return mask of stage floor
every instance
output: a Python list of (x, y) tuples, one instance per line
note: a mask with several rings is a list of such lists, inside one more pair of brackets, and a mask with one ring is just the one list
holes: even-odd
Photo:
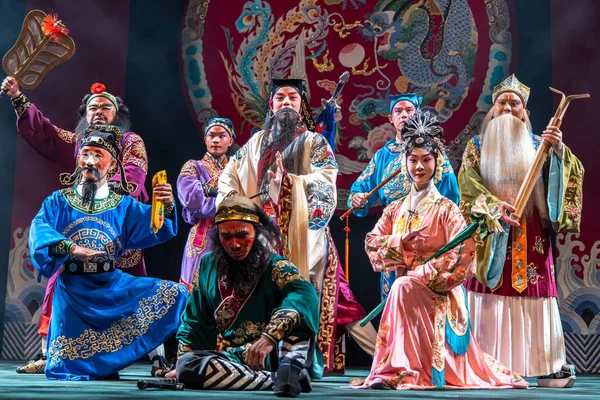
[[(134, 364), (121, 372), (121, 379), (117, 381), (67, 382), (47, 380), (44, 375), (28, 375), (18, 374), (14, 371), (20, 362), (0, 361), (0, 398), (21, 399), (76, 399), (81, 400), (119, 398), (137, 399), (142, 398), (195, 398), (199, 397), (212, 398), (242, 399), (274, 397), (270, 392), (230, 392), (189, 390), (177, 391), (150, 389), (142, 391), (137, 389), (136, 383), (140, 379), (153, 379), (149, 376), (150, 366), (145, 364)], [(535, 388), (527, 390), (454, 390), (430, 391), (410, 391), (358, 390), (341, 388), (353, 377), (366, 377), (367, 370), (349, 370), (345, 376), (331, 376), (319, 381), (313, 382), (313, 391), (308, 394), (302, 394), (299, 398), (325, 398), (346, 399), (369, 398), (388, 399), (392, 398), (423, 399), (483, 399), (541, 399), (546, 400), (591, 399), (600, 397), (600, 375), (578, 375), (576, 385), (570, 389), (555, 389)], [(535, 380), (530, 380), (531, 385), (535, 387)]]

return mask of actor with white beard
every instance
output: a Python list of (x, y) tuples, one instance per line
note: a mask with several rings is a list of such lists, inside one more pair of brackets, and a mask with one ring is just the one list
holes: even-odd
[[(468, 220), (476, 197), (483, 193), (487, 204), (499, 203), (504, 233), (489, 236), (477, 246), (478, 263), (475, 277), (466, 283), (473, 330), (481, 348), (513, 371), (523, 376), (538, 376), (538, 386), (571, 387), (575, 379), (574, 367), (566, 364), (564, 338), (557, 301), (555, 235), (559, 232), (579, 232), (582, 207), (582, 187), (584, 170), (582, 164), (562, 142), (562, 132), (556, 127), (548, 126), (540, 136), (533, 135), (526, 106), (530, 90), (512, 75), (493, 89), (493, 106), (484, 120), (481, 134), (471, 139), (466, 147), (458, 178), (461, 195), (461, 209)], [(521, 220), (516, 220), (509, 214), (515, 211), (512, 205), (542, 140), (549, 142), (552, 147)]]

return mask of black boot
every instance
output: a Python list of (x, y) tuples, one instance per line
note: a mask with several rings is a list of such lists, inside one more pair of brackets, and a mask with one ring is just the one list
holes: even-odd
[(290, 364), (281, 364), (277, 371), (273, 390), (275, 395), (279, 397), (298, 397), (302, 390), (303, 389), (300, 383), (301, 368)]
[(312, 391), (312, 384), (311, 379), (307, 370), (308, 369), (302, 369), (300, 373), (299, 380), (299, 385), (300, 383), (302, 393), (308, 393)]

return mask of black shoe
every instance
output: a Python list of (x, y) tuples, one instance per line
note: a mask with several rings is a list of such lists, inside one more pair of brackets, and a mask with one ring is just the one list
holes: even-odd
[[(277, 371), (273, 390), (275, 395), (279, 397), (298, 397), (303, 390), (302, 384), (300, 382), (300, 376), (302, 369), (296, 366), (289, 364), (281, 364)], [(306, 379), (305, 381), (305, 388), (312, 390), (310, 384), (306, 385)], [(305, 377), (308, 377), (307, 373)]]
[(308, 369), (302, 369), (300, 373), (299, 380), (299, 385), (300, 383), (302, 393), (308, 393), (312, 391), (312, 384), (311, 379), (307, 370)]
[(151, 375), (153, 377), (158, 377), (163, 378), (166, 374), (172, 370), (174, 366), (170, 364), (164, 356), (157, 355), (152, 358), (152, 362)]

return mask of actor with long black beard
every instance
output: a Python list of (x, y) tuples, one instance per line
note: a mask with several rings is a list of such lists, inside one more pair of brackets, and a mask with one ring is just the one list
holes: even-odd
[(360, 327), (359, 320), (365, 316), (364, 310), (356, 300), (347, 283), (328, 225), (337, 205), (336, 179), (339, 169), (334, 155), (325, 137), (308, 129), (312, 124), (311, 112), (306, 99), (303, 80), (294, 79), (273, 80), (269, 102), (269, 113), (263, 130), (254, 134), (242, 148), (232, 157), (219, 178), (217, 205), (233, 194), (253, 197), (253, 202), (264, 209), (277, 223), (282, 234), (282, 243), (278, 251), (295, 265), (303, 277), (312, 283), (320, 297), (320, 325), (317, 340), (317, 349), (322, 354), (320, 366), (311, 370), (312, 377), (319, 378), (326, 371), (344, 372), (344, 332), (348, 332), (369, 355), (373, 354), (377, 334), (372, 325)]
[[(186, 286), (147, 277), (134, 277), (115, 268), (115, 262), (126, 250), (146, 248), (168, 240), (177, 234), (177, 221), (172, 187), (167, 182), (153, 186), (153, 193), (164, 206), (164, 225), (156, 232), (150, 229), (153, 207), (117, 193), (108, 186), (107, 178), (109, 171), (120, 172), (122, 188), (132, 189), (123, 175), (123, 167), (118, 158), (122, 133), (119, 127), (103, 124), (89, 126), (80, 140), (76, 172), (61, 174), (62, 181), (70, 188), (57, 191), (47, 198), (32, 223), (29, 238), (32, 265), (44, 276), (56, 278), (52, 300), (53, 313), (50, 322), (47, 363), (45, 373), (48, 379), (69, 380), (88, 380), (118, 377), (118, 372), (158, 346), (177, 330), (188, 292)], [(119, 343), (102, 338), (119, 337)]]
[[(148, 169), (148, 160), (144, 143), (139, 135), (131, 131), (130, 111), (121, 98), (106, 91), (106, 86), (98, 82), (92, 85), (89, 93), (83, 97), (77, 111), (79, 118), (74, 132), (57, 127), (20, 91), (18, 81), (13, 77), (6, 77), (1, 85), (1, 89), (11, 96), (14, 109), (17, 116), (17, 131), (43, 157), (60, 165), (67, 170), (72, 170), (79, 148), (79, 143), (90, 124), (111, 124), (120, 127), (124, 133), (120, 139), (122, 151), (119, 155), (119, 161), (123, 164), (125, 177), (133, 189), (129, 191), (120, 184), (121, 179), (120, 172), (109, 174), (108, 185), (117, 193), (130, 195), (137, 200), (147, 204), (149, 198), (145, 188), (145, 182)], [(43, 373), (46, 362), (46, 341), (50, 319), (51, 301), (55, 276), (48, 281), (38, 333), (42, 336), (42, 350), (32, 361), (16, 370), (20, 373)], [(126, 252), (117, 260), (116, 267), (135, 276), (147, 276), (142, 250), (131, 250)], [(166, 365), (163, 345), (149, 355), (153, 361), (151, 375), (162, 375)]]
[(294, 397), (311, 390), (310, 379), (306, 370), (312, 366), (313, 344), (317, 333), (319, 316), (317, 295), (314, 288), (288, 259), (271, 251), (271, 247), (279, 245), (280, 236), (277, 228), (260, 208), (246, 197), (235, 195), (223, 201), (217, 210), (212, 234), (214, 250), (203, 257), (195, 277), (178, 333), (179, 345), (179, 357), (176, 369), (176, 379), (190, 388), (209, 390), (273, 390), (277, 396)]

